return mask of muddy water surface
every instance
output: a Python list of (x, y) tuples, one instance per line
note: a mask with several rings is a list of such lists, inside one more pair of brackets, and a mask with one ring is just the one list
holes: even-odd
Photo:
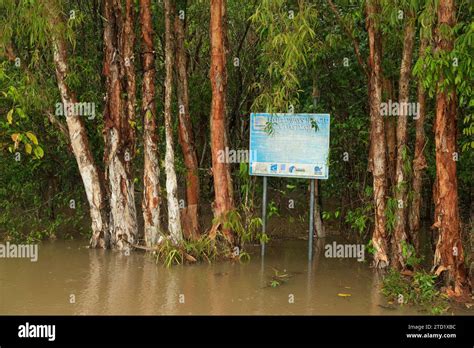
[[(384, 314), (389, 315), (424, 314), (413, 307), (390, 309), (380, 292), (380, 278), (366, 264), (353, 259), (345, 260), (325, 258), (323, 254), (317, 255), (311, 264), (307, 261), (306, 241), (275, 242), (267, 246), (265, 258), (261, 259), (259, 247), (251, 249), (251, 260), (247, 263), (230, 262), (177, 266), (168, 269), (155, 263), (152, 259), (139, 252), (132, 253), (128, 256), (120, 252), (88, 249), (84, 241), (57, 241), (40, 244), (38, 262), (22, 259), (0, 259), (0, 314), (129, 314), (133, 315), (178, 314), (227, 314), (231, 315), (250, 314), (299, 314), (306, 315), (329, 314)], [(270, 285), (274, 273), (289, 275), (275, 287)]]

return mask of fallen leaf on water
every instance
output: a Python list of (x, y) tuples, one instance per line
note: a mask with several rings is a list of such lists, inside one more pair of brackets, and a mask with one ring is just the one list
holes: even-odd
[(342, 293), (338, 293), (337, 295), (341, 297), (350, 297), (351, 295), (352, 294)]

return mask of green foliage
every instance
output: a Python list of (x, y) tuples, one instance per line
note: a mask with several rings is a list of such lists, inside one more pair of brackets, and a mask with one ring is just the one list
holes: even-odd
[(254, 83), (253, 88), (260, 91), (253, 104), (253, 108), (263, 108), (269, 112), (285, 112), (289, 110), (291, 105), (297, 108), (300, 89), (300, 79), (298, 75), (302, 67), (306, 66), (308, 57), (312, 55), (318, 43), (316, 39), (315, 27), (317, 16), (316, 7), (308, 1), (299, 1), (297, 6), (293, 7), (283, 0), (263, 0), (250, 18), (260, 36), (262, 44), (262, 53), (261, 57), (263, 65), (267, 67), (263, 73), (269, 78)]
[(224, 228), (232, 230), (237, 236), (239, 240), (239, 244), (243, 247), (246, 242), (255, 241), (259, 239), (265, 238), (267, 241), (268, 237), (266, 236), (262, 236), (260, 230), (261, 232), (262, 221), (260, 217), (255, 217), (247, 219), (243, 219), (240, 213), (236, 210), (233, 210), (228, 213), (225, 221), (223, 225)]
[(389, 300), (398, 302), (400, 304), (411, 304), (419, 306), (429, 311), (433, 314), (441, 314), (447, 311), (449, 307), (446, 296), (437, 289), (436, 280), (436, 276), (422, 271), (413, 273), (413, 277), (404, 276), (399, 272), (392, 269), (387, 274), (383, 280), (382, 292)]
[(153, 253), (153, 255), (157, 263), (160, 262), (169, 268), (174, 265), (179, 265), (185, 263), (190, 263), (206, 261), (210, 263), (217, 258), (219, 254), (215, 244), (207, 235), (203, 235), (197, 240), (185, 240), (181, 243), (177, 245), (168, 238), (164, 238), (162, 242), (158, 244)]
[(281, 271), (275, 268), (273, 268), (273, 274), (268, 284), (269, 287), (275, 288), (287, 283), (292, 276), (286, 272), (286, 270)]
[(273, 288), (275, 288), (281, 285), (281, 283), (277, 280), (271, 280), (270, 282), (270, 286)]
[(376, 249), (373, 244), (373, 242), (374, 241), (370, 240), (365, 247), (367, 251), (370, 255), (374, 255), (376, 251)]
[(396, 199), (392, 197), (388, 197), (386, 205), (385, 213), (386, 219), (386, 227), (388, 232), (391, 233), (394, 231), (396, 220), (396, 212), (399, 208), (398, 207), (398, 203)]
[(338, 219), (340, 215), (340, 210), (337, 210), (333, 212), (328, 211), (324, 211), (322, 212), (322, 216), (323, 220)]
[(360, 236), (367, 232), (370, 225), (373, 221), (373, 205), (370, 198), (372, 190), (370, 187), (366, 187), (365, 196), (369, 199), (364, 200), (364, 204), (352, 210), (348, 210), (345, 217), (345, 222), (348, 223), (351, 228), (357, 230)]
[(413, 268), (414, 268), (419, 265), (423, 258), (421, 257), (417, 257), (416, 255), (416, 251), (413, 245), (409, 244), (404, 239), (401, 244), (402, 248), (402, 254), (403, 258), (406, 262), (407, 265)]
[(162, 262), (165, 266), (169, 268), (173, 265), (178, 265), (183, 263), (184, 259), (183, 252), (183, 248), (174, 244), (170, 239), (166, 239), (161, 243), (159, 244), (154, 253), (154, 256), (157, 263)]
[(268, 209), (268, 219), (269, 219), (273, 216), (280, 216), (279, 210), (275, 202), (273, 200), (269, 202)]

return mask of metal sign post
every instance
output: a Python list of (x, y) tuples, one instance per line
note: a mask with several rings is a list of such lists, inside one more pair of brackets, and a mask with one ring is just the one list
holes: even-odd
[(314, 179), (310, 179), (310, 212), (309, 225), (308, 248), (308, 258), (310, 262), (312, 259), (312, 248), (313, 244), (314, 226), (314, 199), (315, 181)]
[(266, 234), (266, 217), (267, 197), (267, 178), (265, 175), (263, 178), (263, 190), (262, 211), (262, 230), (261, 249), (261, 253), (262, 257), (264, 256), (265, 252), (265, 242), (262, 236)]

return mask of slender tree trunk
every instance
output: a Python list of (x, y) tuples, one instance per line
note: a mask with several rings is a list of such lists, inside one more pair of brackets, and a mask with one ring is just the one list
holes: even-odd
[[(227, 144), (226, 115), (226, 92), (227, 80), (226, 65), (225, 42), (225, 0), (211, 0), (211, 19), (210, 24), (211, 46), (211, 67), (210, 72), (212, 91), (211, 118), (211, 140), (212, 170), (213, 174), (215, 195), (214, 210), (214, 214), (218, 221), (222, 222), (226, 220), (226, 215), (234, 208), (232, 184), (230, 177), (230, 168), (228, 164), (219, 162), (219, 152), (224, 151)], [(233, 236), (230, 230), (223, 228), (223, 232), (229, 242), (233, 243)]]
[(413, 51), (415, 28), (415, 20), (413, 12), (409, 11), (407, 16), (404, 34), (403, 49), (400, 73), (399, 88), (399, 111), (397, 127), (397, 149), (396, 166), (395, 197), (397, 204), (397, 209), (395, 213), (395, 225), (392, 243), (392, 266), (399, 270), (406, 267), (405, 260), (402, 251), (403, 244), (407, 243), (407, 233), (406, 229), (407, 223), (407, 179), (404, 167), (408, 159), (407, 136), (407, 108), (403, 106), (408, 104), (409, 98), (409, 85), (411, 74), (411, 67)]
[(389, 264), (387, 243), (385, 210), (386, 204), (386, 160), (385, 153), (386, 143), (384, 131), (384, 121), (380, 113), (380, 109), (382, 86), (381, 63), (381, 40), (380, 33), (375, 16), (380, 15), (380, 5), (378, 0), (367, 0), (367, 28), (369, 40), (369, 47), (370, 51), (369, 62), (370, 77), (369, 82), (369, 93), (371, 124), (371, 143), (372, 163), (368, 166), (372, 168), (373, 178), (375, 215), (375, 224), (372, 238), (372, 242), (375, 249), (374, 258), (374, 263), (377, 268), (384, 268)]
[[(455, 155), (456, 151), (456, 94), (453, 88), (448, 87), (442, 90), (439, 86), (443, 81), (442, 75), (438, 84), (438, 91), (436, 101), (436, 116), (435, 133), (437, 192), (435, 199), (436, 213), (433, 227), (438, 229), (439, 234), (434, 257), (435, 274), (444, 274), (444, 278), (448, 287), (448, 294), (455, 296), (467, 296), (469, 292), (469, 284), (464, 263), (464, 253), (461, 241), (461, 231), (458, 202), (458, 196)], [(453, 40), (444, 36), (442, 26), (448, 26), (453, 28), (455, 24), (455, 11), (454, 0), (444, 0), (438, 4), (438, 33), (437, 50), (450, 52), (453, 48)]]
[(322, 217), (321, 204), (320, 185), (320, 181), (316, 178), (314, 183), (315, 187), (314, 196), (314, 229), (318, 238), (322, 238), (325, 237), (325, 231), (323, 222)]
[[(390, 192), (390, 190), (394, 185), (395, 181), (396, 163), (396, 118), (391, 116), (385, 116), (384, 119), (385, 130), (387, 147), (387, 191)], [(383, 88), (385, 92), (385, 96), (387, 101), (394, 101), (392, 83), (392, 81), (388, 79), (384, 79)]]
[(185, 42), (185, 25), (183, 20), (176, 16), (175, 19), (176, 45), (177, 83), (177, 92), (179, 108), (179, 141), (183, 154), (184, 162), (187, 171), (186, 176), (186, 187), (187, 207), (182, 210), (184, 234), (187, 238), (196, 239), (199, 235), (198, 211), (200, 184), (199, 186), (198, 165), (197, 153), (194, 143), (194, 137), (189, 110), (189, 93), (188, 80), (187, 57), (184, 44)]
[[(66, 119), (70, 142), (74, 156), (75, 156), (84, 186), (90, 209), (90, 214), (92, 222), (92, 236), (90, 242), (91, 247), (105, 248), (107, 243), (107, 220), (106, 199), (101, 176), (92, 156), (88, 140), (86, 129), (80, 116), (74, 115), (67, 115)], [(69, 89), (66, 82), (67, 70), (67, 52), (64, 40), (60, 36), (53, 38), (53, 48), (55, 68), (58, 86), (63, 105), (77, 102), (75, 95)]]
[(166, 185), (168, 209), (168, 227), (172, 241), (176, 243), (182, 242), (182, 234), (181, 223), (177, 193), (177, 181), (174, 163), (174, 147), (171, 109), (172, 95), (173, 71), (173, 46), (172, 17), (174, 14), (174, 4), (171, 3), (171, 0), (164, 0), (165, 12), (165, 91), (165, 100), (164, 104), (165, 128), (166, 146), (165, 161)]
[[(413, 198), (409, 214), (410, 237), (417, 251), (419, 251), (419, 239), (420, 219), (422, 188), (422, 180), (423, 172), (427, 165), (426, 159), (424, 155), (424, 150), (426, 142), (424, 127), (425, 115), (426, 115), (425, 106), (426, 108), (425, 92), (422, 84), (420, 80), (417, 88), (419, 111), (416, 122), (415, 146), (413, 164), (413, 178), (412, 182)], [(419, 52), (419, 56), (422, 57), (428, 45), (428, 39), (422, 37)]]
[(153, 39), (153, 31), (151, 7), (151, 0), (140, 0), (140, 9), (141, 27), (143, 42), (143, 63), (142, 108), (143, 120), (144, 166), (143, 183), (144, 189), (142, 201), (142, 205), (144, 221), (144, 235), (146, 245), (150, 247), (156, 245), (158, 242), (161, 231), (160, 218), (160, 205), (161, 201), (159, 177), (160, 175), (156, 118), (155, 95), (155, 63)]
[[(133, 65), (132, 57), (124, 55), (129, 52), (130, 39), (127, 35), (127, 28), (131, 20), (128, 16), (131, 12), (131, 1), (127, 1), (125, 25), (122, 16), (121, 0), (105, 0), (104, 8), (106, 21), (104, 31), (105, 52), (104, 73), (106, 77), (107, 90), (106, 107), (104, 113), (105, 130), (104, 128), (105, 140), (104, 159), (108, 184), (110, 211), (109, 228), (112, 248), (127, 249), (129, 245), (135, 243), (137, 231), (137, 221), (134, 194), (134, 186), (130, 171), (129, 161), (131, 160), (134, 142), (130, 123), (133, 111), (129, 109), (131, 101), (129, 95), (125, 101), (121, 95), (131, 93), (131, 78), (127, 65)], [(126, 90), (122, 89), (121, 76)]]

